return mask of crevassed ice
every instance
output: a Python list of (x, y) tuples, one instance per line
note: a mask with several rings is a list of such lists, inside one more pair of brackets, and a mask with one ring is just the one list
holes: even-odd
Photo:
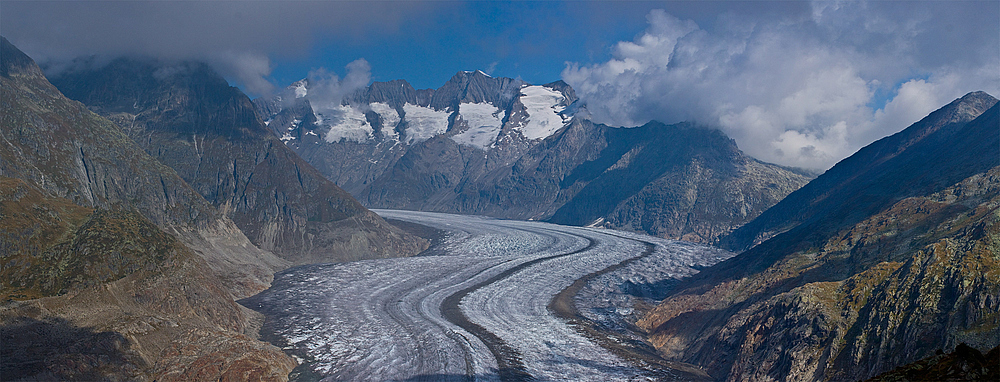
[(520, 101), (525, 107), (529, 118), (527, 123), (518, 128), (527, 139), (541, 139), (549, 136), (559, 129), (563, 127), (565, 121), (558, 113), (565, 109), (565, 105), (559, 105), (566, 100), (561, 92), (542, 86), (526, 86), (521, 89)]
[(465, 131), (452, 137), (454, 141), (460, 144), (470, 145), (484, 149), (495, 141), (502, 126), (502, 121), (505, 116), (505, 112), (489, 103), (462, 103), (459, 107), (459, 116), (467, 123), (469, 128)]
[(398, 133), (395, 129), (396, 125), (400, 122), (400, 118), (398, 112), (388, 104), (384, 103), (371, 103), (370, 105), (371, 109), (381, 117), (383, 123), (382, 132), (387, 139), (398, 140)]
[(437, 111), (430, 108), (410, 104), (406, 103), (403, 107), (407, 124), (406, 131), (406, 143), (411, 144), (429, 139), (435, 136), (446, 132), (448, 125), (448, 111)]
[(339, 105), (332, 108), (322, 110), (317, 112), (324, 122), (330, 129), (325, 135), (324, 139), (328, 142), (336, 142), (344, 140), (363, 142), (369, 139), (373, 134), (373, 129), (368, 123), (364, 113), (357, 109), (350, 106)]

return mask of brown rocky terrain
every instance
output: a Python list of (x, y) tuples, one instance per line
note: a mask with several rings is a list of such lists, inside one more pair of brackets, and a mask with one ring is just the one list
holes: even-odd
[[(663, 302), (647, 314), (640, 323), (665, 358), (702, 366), (715, 378), (732, 381), (807, 380), (856, 380), (868, 378), (964, 343), (978, 349), (991, 349), (1000, 343), (1000, 181), (1000, 160), (993, 154), (1000, 145), (997, 101), (984, 93), (972, 93), (897, 134), (867, 147), (779, 203), (800, 203), (803, 211), (796, 225), (736, 257), (705, 270), (676, 287)], [(773, 226), (754, 221), (741, 228), (766, 226), (759, 233), (742, 236), (748, 238), (766, 238)], [(830, 186), (822, 193), (812, 184), (818, 182)], [(888, 149), (885, 142), (906, 142)], [(758, 218), (770, 221), (769, 211)], [(790, 204), (780, 211), (795, 211)]]
[(228, 289), (201, 258), (136, 211), (82, 208), (65, 199), (45, 197), (42, 192), (17, 179), (0, 178), (0, 233), (5, 250), (0, 297), (7, 301), (0, 306), (0, 376), (4, 380), (181, 380), (225, 378), (240, 375), (236, 380), (283, 380), (296, 364), (277, 348), (254, 339), (261, 317), (236, 303)]
[(0, 176), (22, 179), (47, 193), (85, 207), (106, 209), (118, 206), (135, 209), (166, 231), (179, 237), (187, 246), (206, 259), (216, 274), (225, 280), (236, 296), (244, 297), (266, 288), (274, 271), (287, 267), (287, 262), (254, 246), (230, 219), (217, 211), (170, 168), (145, 153), (115, 125), (86, 109), (83, 105), (67, 99), (47, 80), (34, 62), (8, 42), (4, 42), (0, 93), (3, 101), (2, 127), (3, 147), (0, 153)]
[(968, 381), (980, 381), (984, 382), (1000, 380), (1000, 347), (995, 347), (984, 355), (981, 351), (960, 343), (953, 352), (946, 354), (941, 350), (934, 355), (913, 363), (902, 366), (868, 380), (868, 382), (935, 382)]

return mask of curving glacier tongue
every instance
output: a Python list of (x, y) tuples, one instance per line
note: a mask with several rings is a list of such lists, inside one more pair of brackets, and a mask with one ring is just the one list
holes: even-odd
[[(590, 305), (583, 293), (576, 298), (581, 314), (595, 321), (619, 321), (635, 302), (622, 286), (641, 280), (653, 284), (696, 272), (691, 266), (705, 266), (732, 254), (706, 247), (612, 231), (529, 222), (421, 212), (378, 210), (384, 217), (424, 224), (446, 232), (443, 240), (423, 256), (298, 267), (278, 274), (271, 289), (242, 302), (268, 315), (264, 330), (270, 340), (298, 358), (302, 364), (291, 377), (297, 380), (370, 380), (580, 380), (607, 381), (670, 377), (682, 374), (638, 366), (634, 359), (623, 359), (597, 344), (547, 308), (555, 296), (581, 278), (632, 259), (642, 258), (651, 263), (626, 266), (595, 279), (586, 293), (601, 294), (602, 303)], [(657, 251), (647, 251), (647, 245), (656, 245)]]

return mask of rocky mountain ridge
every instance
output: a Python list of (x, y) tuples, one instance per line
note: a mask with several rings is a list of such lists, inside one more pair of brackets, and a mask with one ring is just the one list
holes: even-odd
[[(997, 158), (986, 155), (969, 155), (990, 152), (989, 140), (975, 141), (980, 135), (953, 136), (960, 133), (960, 128), (991, 108), (998, 100), (983, 92), (972, 92), (939, 109), (901, 132), (881, 139), (861, 149), (783, 200), (747, 225), (720, 239), (719, 245), (729, 250), (743, 251), (770, 237), (798, 226), (809, 225), (823, 219), (826, 225), (839, 226), (849, 224), (872, 214), (883, 208), (895, 198), (922, 195), (989, 169)], [(968, 160), (933, 163), (937, 156), (961, 158)], [(846, 204), (854, 205), (853, 209), (847, 211), (839, 209)], [(918, 174), (917, 169), (937, 169)]]
[(64, 72), (52, 81), (67, 96), (85, 103), (92, 110), (115, 122), (148, 153), (174, 170), (217, 209), (232, 219), (254, 244), (295, 264), (342, 261), (412, 255), (427, 247), (423, 241), (388, 224), (323, 176), (270, 133), (258, 117), (249, 98), (228, 83), (206, 64), (190, 62), (164, 62), (122, 58), (96, 69)]
[(81, 206), (106, 209), (119, 207), (134, 208), (160, 227), (184, 240), (185, 244), (203, 257), (216, 260), (209, 262), (219, 276), (231, 281), (236, 296), (247, 296), (265, 288), (270, 281), (270, 273), (288, 266), (286, 262), (252, 245), (230, 219), (217, 211), (170, 168), (147, 155), (114, 124), (88, 111), (83, 105), (66, 99), (44, 76), (33, 61), (8, 42), (4, 42), (4, 65), (9, 76), (4, 78), (3, 98), (5, 103), (3, 116), (5, 149), (1, 151), (0, 176), (22, 179), (55, 197), (67, 199)]
[(0, 138), (0, 260), (0, 294), (5, 300), (0, 306), (0, 380), (146, 380), (179, 381), (197, 379), (282, 380), (296, 363), (275, 347), (255, 339), (262, 316), (234, 302), (268, 287), (274, 271), (288, 266), (287, 262), (253, 245), (227, 216), (217, 211), (170, 168), (151, 157), (115, 125), (65, 97), (51, 85), (34, 62), (4, 38), (0, 40)]
[(644, 232), (659, 236), (709, 242), (743, 224), (809, 180), (808, 174), (754, 160), (740, 152), (733, 141), (718, 131), (689, 124), (664, 125), (654, 122), (636, 128), (614, 128), (589, 122), (572, 88), (560, 81), (538, 86), (507, 78), (496, 78), (477, 72), (460, 72), (438, 89), (417, 90), (404, 81), (377, 82), (341, 99), (310, 98), (309, 80), (298, 81), (275, 98), (254, 100), (258, 112), (272, 131), (301, 156), (368, 206), (485, 215), (505, 218), (547, 220), (566, 224), (595, 225)]
[[(707, 269), (673, 289), (666, 299), (639, 322), (665, 358), (703, 366), (713, 377), (730, 381), (797, 380), (862, 380), (964, 343), (984, 351), (997, 346), (1000, 338), (1000, 301), (995, 297), (1000, 285), (1000, 158), (988, 154), (1000, 147), (1000, 109), (991, 95), (972, 93), (937, 111), (903, 131), (867, 146), (731, 235), (746, 238), (766, 238), (777, 214), (803, 211), (786, 221), (793, 226), (731, 259)], [(751, 234), (741, 232), (752, 228), (760, 230)]]

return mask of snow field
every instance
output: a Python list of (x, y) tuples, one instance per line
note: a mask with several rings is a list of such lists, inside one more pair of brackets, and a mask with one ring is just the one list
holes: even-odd
[(566, 100), (561, 92), (542, 86), (526, 86), (521, 89), (520, 101), (525, 107), (529, 118), (526, 124), (518, 128), (525, 137), (532, 140), (546, 138), (564, 126), (565, 121), (559, 113), (565, 110), (565, 106), (560, 104)]
[(405, 131), (407, 144), (411, 144), (423, 141), (446, 132), (448, 125), (448, 111), (438, 111), (431, 108), (414, 105), (408, 103), (403, 105), (404, 114), (404, 118), (407, 122), (407, 126)]
[(456, 143), (463, 144), (485, 149), (494, 143), (501, 129), (505, 112), (489, 103), (462, 103), (459, 107), (459, 117), (468, 124), (468, 129), (452, 137)]
[(373, 136), (373, 130), (363, 112), (350, 106), (338, 105), (326, 107), (313, 106), (318, 122), (322, 125), (330, 127), (323, 138), (328, 142), (338, 142), (342, 140), (361, 142), (365, 142)]
[(398, 140), (398, 133), (395, 128), (399, 123), (401, 119), (397, 111), (389, 105), (385, 103), (371, 103), (370, 106), (371, 110), (378, 114), (382, 119), (382, 132), (387, 140)]

